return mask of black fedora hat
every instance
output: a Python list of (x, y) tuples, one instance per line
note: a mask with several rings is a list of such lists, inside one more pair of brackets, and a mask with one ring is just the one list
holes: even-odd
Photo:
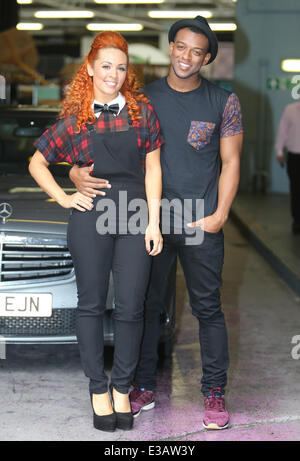
[(218, 49), (218, 42), (215, 33), (211, 29), (206, 19), (202, 16), (198, 16), (193, 19), (183, 19), (176, 22), (172, 25), (169, 31), (168, 35), (169, 43), (173, 41), (178, 31), (183, 28), (188, 28), (192, 27), (196, 28), (209, 39), (209, 53), (211, 53), (211, 57), (208, 64), (214, 60), (217, 55)]

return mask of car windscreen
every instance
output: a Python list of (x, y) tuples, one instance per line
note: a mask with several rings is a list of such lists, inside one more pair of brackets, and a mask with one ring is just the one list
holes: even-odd
[[(55, 114), (48, 117), (30, 114), (26, 114), (21, 116), (16, 114), (9, 115), (0, 114), (0, 175), (29, 175), (28, 168), (30, 160), (36, 149), (33, 144), (41, 135), (41, 134), (56, 122)], [(62, 164), (50, 166), (51, 172), (56, 176), (67, 176), (69, 169), (66, 165)]]

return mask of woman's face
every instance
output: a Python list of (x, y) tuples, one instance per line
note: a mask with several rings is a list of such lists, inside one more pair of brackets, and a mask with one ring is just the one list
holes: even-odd
[(87, 66), (89, 75), (93, 77), (94, 98), (100, 102), (107, 103), (116, 98), (126, 78), (127, 68), (127, 57), (125, 53), (119, 49), (115, 48), (105, 48), (100, 50), (99, 49), (97, 56), (92, 65), (88, 64)]

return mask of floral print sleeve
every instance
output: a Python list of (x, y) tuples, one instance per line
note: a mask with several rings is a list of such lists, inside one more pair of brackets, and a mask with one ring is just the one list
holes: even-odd
[(227, 101), (223, 114), (223, 118), (220, 129), (220, 137), (227, 137), (234, 136), (243, 132), (242, 119), (242, 113), (240, 103), (238, 98), (235, 93), (231, 93)]

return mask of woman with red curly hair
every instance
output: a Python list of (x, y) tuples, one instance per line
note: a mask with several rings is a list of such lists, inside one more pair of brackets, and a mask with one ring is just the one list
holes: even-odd
[[(132, 429), (133, 421), (128, 394), (138, 359), (143, 327), (144, 300), (150, 271), (151, 258), (162, 251), (162, 239), (159, 226), (161, 187), (160, 147), (162, 142), (159, 132), (159, 124), (152, 107), (144, 95), (140, 94), (134, 75), (129, 69), (127, 41), (117, 32), (102, 32), (95, 37), (90, 52), (71, 83), (62, 104), (59, 120), (34, 143), (37, 149), (29, 165), (29, 171), (38, 184), (63, 207), (71, 209), (68, 226), (67, 239), (74, 265), (78, 295), (76, 330), (83, 369), (90, 382), (89, 387), (92, 406), (94, 427), (101, 430)], [(108, 178), (107, 194), (91, 198), (79, 192), (67, 195), (57, 183), (47, 167), (62, 161), (81, 166), (90, 166), (90, 174), (96, 178)], [(107, 376), (104, 372), (104, 355), (103, 319), (111, 270), (113, 275), (115, 292), (114, 327), (114, 356), (109, 393)], [(136, 232), (136, 217), (132, 211), (132, 203), (146, 204), (146, 213), (138, 217), (145, 225)]]

